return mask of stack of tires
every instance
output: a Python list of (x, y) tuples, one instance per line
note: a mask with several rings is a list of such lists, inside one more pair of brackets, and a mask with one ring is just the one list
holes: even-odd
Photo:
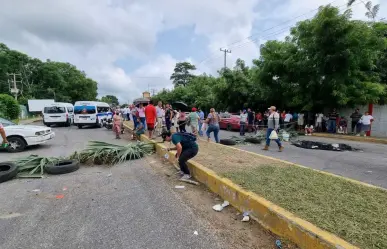
[[(80, 166), (79, 165), (79, 161), (75, 160), (61, 160), (54, 164), (45, 166), (45, 171), (47, 174), (51, 174), (53, 175), (70, 173), (78, 170)], [(18, 168), (16, 164), (12, 162), (0, 162), (0, 183), (3, 182), (10, 180), (16, 177), (18, 173)]]

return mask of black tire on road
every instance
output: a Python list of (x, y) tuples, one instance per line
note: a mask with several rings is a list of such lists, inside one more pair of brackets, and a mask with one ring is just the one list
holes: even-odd
[(78, 125), (78, 128), (81, 129), (82, 129), (83, 126), (82, 125)]
[(12, 137), (7, 137), (7, 139), (9, 143), (8, 148), (7, 146), (7, 151), (11, 153), (14, 153), (24, 151), (27, 145), (26, 141), (23, 138), (15, 136), (10, 136)]
[(73, 172), (78, 170), (80, 166), (79, 165), (79, 161), (77, 160), (62, 160), (57, 163), (53, 165), (47, 165), (45, 168), (46, 173), (51, 174), (64, 174)]
[(231, 124), (228, 124), (226, 128), (227, 131), (232, 131), (232, 127)]
[(18, 171), (17, 167), (14, 163), (10, 162), (1, 162), (0, 165), (0, 183), (3, 182), (13, 179), (17, 175)]
[(220, 139), (220, 144), (232, 146), (232, 145), (236, 145), (236, 142), (234, 140), (230, 139)]

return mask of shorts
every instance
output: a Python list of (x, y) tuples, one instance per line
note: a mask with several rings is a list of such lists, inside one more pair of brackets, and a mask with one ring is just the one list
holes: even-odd
[(153, 123), (147, 123), (147, 128), (149, 131), (153, 131), (155, 127), (154, 128), (155, 124)]

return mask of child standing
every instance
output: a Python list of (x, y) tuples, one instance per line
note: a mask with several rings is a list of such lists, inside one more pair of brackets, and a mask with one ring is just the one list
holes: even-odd
[(114, 131), (116, 135), (116, 139), (122, 139), (120, 138), (121, 128), (121, 122), (122, 122), (120, 114), (116, 109), (116, 112), (113, 118), (113, 131)]

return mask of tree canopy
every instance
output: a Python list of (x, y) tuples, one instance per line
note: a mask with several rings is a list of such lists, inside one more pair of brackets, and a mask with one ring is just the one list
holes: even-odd
[(102, 102), (105, 102), (114, 106), (118, 106), (119, 104), (118, 98), (116, 96), (112, 95), (105, 95), (107, 96), (103, 96), (101, 99)]
[(253, 60), (251, 68), (242, 60), (238, 58), (233, 69), (224, 68), (220, 70), (217, 76), (205, 75), (190, 78), (189, 84), (176, 84), (173, 90), (164, 90), (153, 97), (164, 102), (183, 101), (190, 105), (205, 108), (213, 107), (223, 110), (236, 111), (248, 107), (260, 109), (264, 106), (275, 105), (280, 108), (310, 111), (320, 111), (326, 107), (335, 107), (361, 105), (371, 103), (384, 103), (387, 96), (387, 61), (386, 57), (387, 45), (387, 22), (367, 22), (351, 19), (351, 10), (341, 13), (337, 8), (329, 5), (320, 7), (319, 11), (312, 19), (299, 22), (290, 30), (290, 35), (283, 41), (271, 40), (261, 45), (259, 58)]
[(184, 86), (188, 85), (195, 76), (189, 71), (196, 70), (196, 66), (188, 62), (178, 62), (175, 67), (174, 72), (171, 76), (170, 79), (174, 81), (173, 82), (174, 86)]
[(0, 93), (10, 94), (8, 79), (10, 74), (19, 74), (16, 79), (22, 83), (17, 85), (21, 92), (18, 99), (20, 104), (26, 104), (28, 99), (39, 99), (48, 98), (63, 102), (73, 102), (80, 100), (95, 100), (97, 96), (97, 82), (87, 77), (86, 73), (79, 70), (73, 65), (69, 63), (57, 62), (48, 60), (44, 62), (36, 58), (32, 58), (27, 55), (17, 51), (9, 49), (5, 44), (0, 43)]

